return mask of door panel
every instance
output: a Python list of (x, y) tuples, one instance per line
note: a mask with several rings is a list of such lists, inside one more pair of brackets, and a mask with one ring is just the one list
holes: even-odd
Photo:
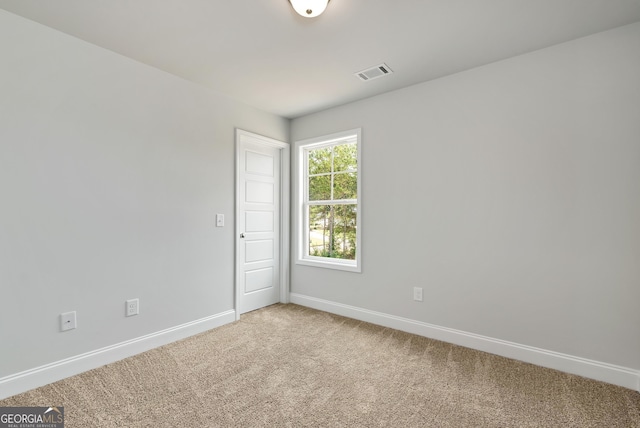
[(269, 176), (274, 176), (273, 154), (267, 154), (259, 153), (252, 151), (246, 151), (246, 172), (254, 174)]
[(253, 181), (246, 183), (246, 202), (267, 203), (274, 203), (274, 191), (273, 184)]
[(245, 228), (244, 228), (246, 232), (274, 232), (274, 212), (256, 211), (246, 211), (245, 214)]
[(274, 258), (274, 253), (273, 249), (274, 245), (273, 240), (255, 240), (257, 241), (245, 242), (245, 262), (253, 262), (269, 260)]
[(256, 269), (249, 271), (245, 272), (245, 293), (249, 293), (255, 291), (272, 289), (274, 285), (273, 281), (274, 277), (274, 271), (273, 267), (269, 267), (262, 269)]

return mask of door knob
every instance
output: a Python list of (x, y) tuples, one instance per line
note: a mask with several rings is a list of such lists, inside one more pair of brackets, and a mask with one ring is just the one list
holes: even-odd
[(240, 236), (240, 238), (245, 238), (245, 234), (243, 233), (241, 233)]

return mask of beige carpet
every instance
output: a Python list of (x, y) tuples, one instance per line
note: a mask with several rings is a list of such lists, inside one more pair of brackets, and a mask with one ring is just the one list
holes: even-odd
[(294, 305), (276, 305), (244, 315), (240, 321), (32, 391), (0, 401), (0, 406), (65, 406), (66, 428), (82, 427), (442, 427), (640, 427), (640, 394), (634, 391), (570, 375)]

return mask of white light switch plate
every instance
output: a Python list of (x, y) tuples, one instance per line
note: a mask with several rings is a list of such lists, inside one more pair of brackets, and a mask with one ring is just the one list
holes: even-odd
[(71, 312), (64, 313), (60, 315), (60, 330), (62, 331), (66, 331), (77, 328), (76, 317), (76, 311), (73, 311)]
[(219, 227), (223, 227), (224, 225), (224, 214), (216, 214), (216, 226)]

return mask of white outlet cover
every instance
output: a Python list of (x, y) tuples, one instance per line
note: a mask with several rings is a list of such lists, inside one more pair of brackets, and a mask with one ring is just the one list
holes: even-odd
[(126, 309), (125, 314), (127, 317), (137, 315), (139, 314), (139, 299), (135, 298), (137, 299), (131, 299), (126, 301)]

